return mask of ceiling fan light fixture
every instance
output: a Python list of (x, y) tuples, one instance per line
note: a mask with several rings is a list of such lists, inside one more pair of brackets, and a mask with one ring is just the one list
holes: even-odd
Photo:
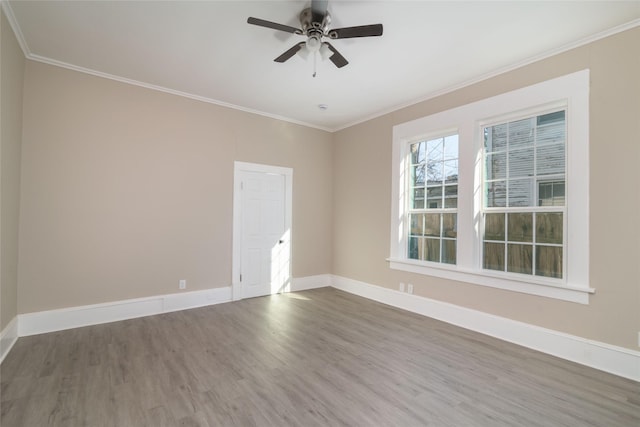
[(330, 58), (334, 53), (329, 47), (326, 43), (322, 43), (322, 45), (319, 50), (320, 55), (322, 59), (322, 60), (326, 60)]
[(303, 46), (298, 52), (298, 54), (302, 59), (306, 60), (305, 61), (309, 59), (310, 53), (310, 51), (307, 46)]
[(314, 35), (310, 36), (309, 36), (306, 42), (306, 46), (309, 51), (312, 52), (317, 52), (321, 47), (321, 45), (320, 38)]

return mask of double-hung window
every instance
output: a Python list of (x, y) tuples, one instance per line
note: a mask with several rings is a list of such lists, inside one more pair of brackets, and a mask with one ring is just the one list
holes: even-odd
[(588, 129), (589, 71), (585, 70), (435, 114), (394, 127), (392, 213), (389, 263), (391, 268), (448, 279), (588, 304), (589, 286), (589, 213), (588, 194), (589, 184)]
[(409, 147), (408, 166), (410, 170), (410, 179), (408, 183), (409, 202), (408, 213), (408, 259), (451, 264), (456, 264), (457, 207), (458, 177), (458, 136), (454, 134), (445, 136), (412, 142)]
[(482, 265), (484, 269), (498, 271), (563, 279), (565, 212), (565, 181), (566, 115), (563, 109), (524, 118), (482, 126), (483, 158)]

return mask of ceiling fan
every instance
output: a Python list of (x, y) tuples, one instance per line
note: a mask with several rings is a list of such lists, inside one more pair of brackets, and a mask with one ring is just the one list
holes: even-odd
[(341, 68), (347, 65), (348, 61), (327, 41), (323, 41), (323, 38), (334, 39), (340, 39), (362, 37), (381, 36), (383, 32), (383, 24), (377, 24), (330, 29), (331, 17), (327, 9), (329, 0), (312, 0), (310, 7), (304, 9), (299, 16), (301, 29), (249, 16), (247, 23), (299, 35), (307, 36), (307, 40), (296, 44), (275, 59), (273, 61), (283, 63), (300, 51), (303, 55), (314, 54), (319, 53), (323, 59), (330, 59), (336, 67)]

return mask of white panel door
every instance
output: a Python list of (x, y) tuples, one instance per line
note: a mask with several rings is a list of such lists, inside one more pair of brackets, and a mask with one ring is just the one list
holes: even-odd
[(241, 171), (239, 177), (241, 181), (240, 186), (240, 232), (241, 236), (240, 243), (240, 274), (241, 298), (247, 298), (272, 294), (284, 291), (289, 285), (290, 257), (290, 231), (288, 227), (286, 215), (286, 176), (282, 174), (258, 172)]

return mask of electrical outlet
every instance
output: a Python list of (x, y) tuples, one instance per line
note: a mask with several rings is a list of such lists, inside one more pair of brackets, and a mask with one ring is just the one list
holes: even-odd
[(186, 280), (183, 279), (179, 281), (179, 289), (186, 289)]
[(411, 284), (407, 284), (407, 291), (409, 294), (413, 294), (413, 285)]
[(401, 292), (405, 292), (405, 284), (402, 282), (400, 282), (399, 285), (399, 291)]

